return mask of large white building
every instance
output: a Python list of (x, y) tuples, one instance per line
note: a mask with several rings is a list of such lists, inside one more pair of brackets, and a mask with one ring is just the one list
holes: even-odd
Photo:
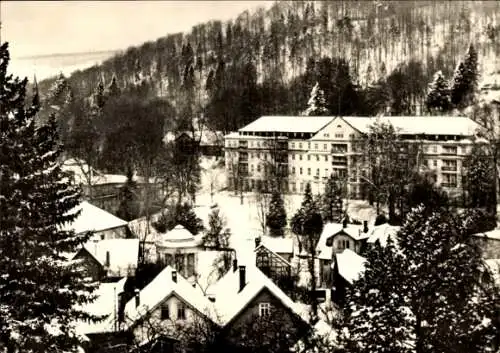
[(435, 181), (451, 194), (461, 192), (462, 161), (470, 151), (473, 138), (479, 126), (468, 117), (435, 116), (333, 117), (284, 116), (263, 116), (246, 126), (225, 136), (225, 160), (230, 188), (252, 190), (269, 188), (272, 179), (278, 179), (283, 190), (293, 193), (301, 193), (309, 181), (314, 193), (321, 191), (331, 174), (346, 178), (350, 197), (360, 197), (360, 185), (366, 171), (360, 169), (359, 159), (364, 150), (356, 142), (370, 132), (370, 127), (377, 122), (393, 125), (400, 139), (419, 143), (422, 159), (428, 169), (435, 171)]

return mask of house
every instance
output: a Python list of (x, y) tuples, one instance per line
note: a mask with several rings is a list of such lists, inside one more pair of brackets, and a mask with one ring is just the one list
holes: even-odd
[(75, 255), (74, 259), (81, 259), (89, 275), (95, 280), (101, 280), (105, 277), (109, 278), (134, 277), (137, 268), (139, 255), (139, 239), (105, 239), (107, 240), (91, 241), (86, 243)]
[(396, 243), (397, 241), (396, 237), (401, 227), (399, 226), (395, 226), (385, 223), (373, 227), (369, 232), (369, 236), (367, 240), (368, 247), (369, 246), (374, 244), (378, 241), (383, 248), (387, 243), (388, 239), (390, 239)]
[(177, 133), (169, 132), (165, 135), (163, 141), (167, 143), (175, 142), (179, 148), (187, 148), (188, 151), (193, 151), (196, 147), (203, 156), (210, 157), (219, 157), (223, 155), (224, 135), (222, 131), (214, 131), (207, 129), (201, 129), (203, 130), (189, 131), (182, 131)]
[[(258, 237), (254, 240), (256, 245), (255, 252), (255, 264), (259, 270), (263, 272), (268, 277), (272, 279), (281, 289), (285, 289), (285, 288), (292, 278), (291, 267), (291, 258), (293, 254), (293, 240), (291, 239), (280, 238), (261, 239), (262, 237)], [(272, 249), (280, 251), (280, 254), (272, 250)]]
[(319, 276), (319, 288), (331, 288), (333, 278), (332, 275), (331, 266), (336, 254), (342, 253), (344, 250), (349, 249), (357, 253), (361, 253), (364, 249), (366, 243), (369, 238), (370, 234), (367, 221), (364, 221), (362, 225), (353, 224), (349, 224), (345, 221), (342, 223), (328, 223), (324, 225), (322, 233), (316, 247), (316, 255), (318, 260)]
[(486, 259), (500, 259), (500, 229), (495, 229), (490, 231), (482, 233), (474, 234), (474, 237), (476, 237), (483, 250), (483, 257)]
[(75, 214), (80, 211), (80, 213), (74, 221), (69, 224), (64, 225), (61, 229), (68, 231), (72, 230), (77, 234), (92, 232), (91, 239), (92, 240), (117, 239), (126, 238), (129, 233), (127, 222), (98, 207), (94, 206), (85, 200), (73, 209), (68, 212), (68, 214)]
[(338, 304), (342, 304), (345, 298), (346, 289), (353, 284), (353, 282), (359, 278), (365, 269), (366, 259), (350, 249), (346, 249), (341, 253), (335, 254), (334, 262), (332, 264), (332, 274), (333, 280), (332, 293), (331, 295), (332, 301)]
[(175, 337), (175, 331), (178, 325), (185, 325), (207, 321), (212, 322), (216, 321), (213, 305), (196, 286), (192, 285), (171, 266), (167, 266), (145, 287), (141, 290), (136, 292), (135, 296), (126, 303), (119, 313), (120, 329), (132, 332), (137, 342), (150, 342), (162, 336)]
[[(127, 176), (119, 174), (109, 174), (101, 172), (90, 166), (86, 161), (76, 158), (69, 158), (64, 161), (62, 165), (63, 171), (68, 172), (72, 176), (73, 182), (81, 186), (83, 191), (83, 198), (93, 204), (109, 212), (113, 213), (117, 211), (120, 201), (119, 195), (122, 187), (127, 182)], [(162, 197), (163, 193), (162, 185), (152, 178), (148, 182), (145, 177), (135, 176), (134, 179), (136, 182), (139, 193), (145, 194), (147, 189), (151, 200), (155, 200)]]
[(271, 318), (276, 319), (275, 323), (279, 325), (279, 329), (293, 336), (298, 336), (307, 326), (301, 306), (293, 302), (276, 284), (254, 265), (239, 265), (234, 260), (233, 267), (218, 282), (207, 290), (207, 295), (214, 303), (219, 325), (224, 328), (228, 338), (240, 337), (248, 332), (248, 327), (254, 327), (261, 322), (267, 322)]
[(195, 236), (181, 225), (176, 225), (173, 229), (163, 234), (160, 234), (156, 242), (157, 259), (167, 266), (171, 266), (177, 269), (178, 272), (186, 278), (189, 278), (195, 275), (197, 264), (197, 255), (202, 250), (201, 246), (201, 235)]

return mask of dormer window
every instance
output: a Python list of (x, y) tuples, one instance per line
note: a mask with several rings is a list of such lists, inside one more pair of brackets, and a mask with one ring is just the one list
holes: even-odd
[(264, 316), (269, 316), (271, 311), (271, 307), (270, 303), (266, 302), (262, 302), (264, 303), (259, 303), (259, 316), (263, 317)]

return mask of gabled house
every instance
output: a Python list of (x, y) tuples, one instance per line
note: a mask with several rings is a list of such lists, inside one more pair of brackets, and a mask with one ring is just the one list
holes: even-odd
[(259, 236), (255, 238), (255, 242), (256, 248), (261, 245), (264, 247), (277, 254), (290, 263), (293, 257), (294, 253), (294, 242), (293, 238), (287, 237)]
[(75, 214), (80, 211), (80, 213), (76, 219), (72, 222), (63, 226), (62, 230), (71, 230), (78, 234), (89, 232), (93, 232), (90, 240), (97, 240), (114, 239), (127, 238), (129, 231), (127, 222), (100, 208), (93, 205), (86, 201), (84, 201), (67, 213), (69, 214)]
[(236, 260), (231, 270), (226, 273), (216, 284), (207, 290), (207, 295), (214, 303), (219, 325), (223, 327), (228, 337), (236, 337), (245, 333), (246, 327), (258, 324), (260, 319), (264, 321), (272, 318), (279, 322), (281, 329), (291, 335), (298, 335), (308, 327), (301, 306), (293, 302), (276, 284), (254, 265), (246, 266), (237, 266)]
[(349, 224), (345, 221), (342, 223), (327, 223), (324, 227), (316, 248), (316, 254), (319, 264), (319, 275), (318, 273), (319, 282), (318, 287), (326, 289), (331, 288), (333, 282), (332, 271), (332, 263), (335, 259), (335, 255), (341, 253), (345, 250), (349, 249), (359, 254), (364, 250), (367, 241), (371, 234), (368, 226), (368, 222), (364, 220), (363, 225)]
[(216, 320), (212, 303), (205, 297), (200, 289), (192, 285), (171, 266), (167, 266), (145, 287), (141, 291), (136, 291), (135, 296), (126, 303), (119, 313), (120, 329), (131, 331), (138, 342), (150, 342), (155, 340), (159, 337), (169, 337), (175, 335), (175, 331), (178, 325), (188, 325), (198, 321), (203, 322), (212, 322)]
[(86, 270), (88, 275), (92, 277), (96, 282), (106, 277), (109, 278), (134, 277), (138, 265), (139, 249), (139, 239), (106, 239), (108, 240), (89, 241), (75, 254), (74, 259), (81, 259), (82, 263)]
[[(292, 268), (290, 261), (293, 253), (293, 241), (290, 251), (287, 243), (286, 248), (280, 247), (276, 247), (277, 242), (271, 242), (271, 247), (268, 242), (263, 242), (260, 237), (255, 239), (256, 248), (255, 249), (255, 266), (284, 290), (283, 286), (287, 286), (292, 278), (291, 268)], [(272, 250), (271, 248), (282, 252), (280, 254)], [(282, 240), (291, 240), (293, 239), (286, 239), (282, 238)], [(288, 251), (285, 253), (282, 251)], [(283, 257), (283, 255), (288, 257)], [(287, 252), (291, 251), (291, 253)]]

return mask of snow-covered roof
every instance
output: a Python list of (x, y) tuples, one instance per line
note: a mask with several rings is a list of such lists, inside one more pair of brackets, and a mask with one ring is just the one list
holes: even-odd
[(403, 134), (447, 135), (468, 136), (474, 135), (479, 126), (476, 122), (467, 117), (453, 116), (382, 116), (378, 117), (340, 117), (354, 128), (363, 133), (369, 133), (372, 125), (376, 122), (390, 124), (395, 128), (398, 133)]
[[(338, 268), (339, 273), (345, 280), (351, 284), (360, 277), (365, 268), (366, 259), (353, 251), (349, 249), (345, 249), (343, 252), (336, 254), (336, 261)], [(335, 267), (335, 262), (331, 265)]]
[(168, 265), (145, 287), (139, 293), (140, 304), (136, 308), (136, 301), (133, 297), (125, 306), (124, 313), (127, 326), (133, 325), (139, 319), (156, 308), (166, 299), (172, 295), (176, 295), (200, 313), (215, 321), (213, 304), (206, 298), (198, 287), (194, 287), (184, 278), (177, 272), (177, 279), (175, 283), (172, 278), (172, 273), (177, 271)]
[(245, 285), (241, 291), (239, 287), (240, 279), (240, 269), (235, 270), (231, 269), (214, 285), (207, 290), (207, 295), (215, 297), (215, 308), (220, 325), (224, 326), (238, 316), (262, 290), (266, 289), (285, 306), (298, 316), (302, 317), (304, 313), (288, 296), (254, 265), (247, 265), (245, 268)]
[(317, 245), (316, 248), (316, 253), (319, 259), (332, 260), (332, 247), (325, 244), (328, 238), (337, 233), (342, 229), (342, 224), (338, 223), (326, 223), (323, 228), (323, 230)]
[(327, 243), (328, 239), (340, 233), (345, 233), (356, 241), (366, 239), (369, 237), (370, 232), (363, 232), (363, 225), (352, 224), (348, 224), (344, 228), (342, 223), (328, 223), (324, 225), (322, 233), (316, 247), (316, 252), (319, 259), (332, 260), (332, 245), (328, 246)]
[(224, 139), (229, 138), (239, 138), (239, 133), (237, 132), (232, 132), (224, 136)]
[(278, 254), (292, 254), (293, 252), (294, 243), (292, 238), (277, 237), (265, 236), (260, 236), (261, 244), (270, 250)]
[(262, 116), (239, 130), (239, 132), (266, 132), (307, 133), (315, 133), (332, 121), (335, 117), (329, 116)]
[(152, 224), (156, 219), (152, 216), (148, 226), (147, 217), (140, 217), (142, 218), (135, 219), (129, 222), (128, 221), (128, 226), (131, 232), (138, 238), (142, 241), (151, 242), (155, 242), (160, 235), (160, 233), (156, 231)]
[(485, 262), (486, 267), (490, 272), (491, 273), (493, 278), (492, 278), (495, 284), (500, 285), (500, 259), (486, 259)]
[(158, 236), (157, 246), (160, 246), (170, 248), (176, 248), (195, 247), (199, 245), (200, 241), (200, 237), (195, 237), (191, 232), (186, 229), (182, 225), (178, 224), (171, 230)]
[(369, 243), (375, 243), (378, 239), (381, 246), (385, 246), (389, 237), (394, 241), (397, 234), (400, 229), (400, 226), (394, 226), (387, 224), (389, 223), (385, 223), (374, 227), (369, 231), (369, 237), (367, 241)]
[(77, 234), (90, 231), (97, 232), (115, 228), (127, 226), (127, 222), (102, 209), (95, 206), (86, 201), (84, 201), (67, 213), (69, 214), (73, 214), (81, 210), (80, 214), (73, 222), (62, 227), (65, 230), (74, 230)]
[[(139, 239), (106, 239), (104, 240), (87, 242), (84, 247), (97, 261), (107, 269), (109, 277), (121, 276), (125, 276), (129, 275), (130, 271), (137, 268), (139, 252)], [(106, 263), (108, 255), (109, 257), (109, 267)]]
[(116, 315), (118, 311), (118, 294), (124, 291), (124, 286), (127, 278), (123, 278), (118, 281), (114, 282), (101, 283), (94, 293), (96, 296), (96, 300), (91, 303), (87, 303), (82, 307), (85, 312), (99, 316), (107, 316), (104, 320), (95, 323), (84, 321), (80, 321), (76, 323), (76, 327), (79, 333), (87, 334), (94, 333), (100, 333), (111, 332), (115, 330), (114, 324), (116, 321)]
[(494, 229), (492, 230), (487, 232), (474, 234), (474, 236), (479, 237), (495, 240), (500, 240), (500, 229)]

